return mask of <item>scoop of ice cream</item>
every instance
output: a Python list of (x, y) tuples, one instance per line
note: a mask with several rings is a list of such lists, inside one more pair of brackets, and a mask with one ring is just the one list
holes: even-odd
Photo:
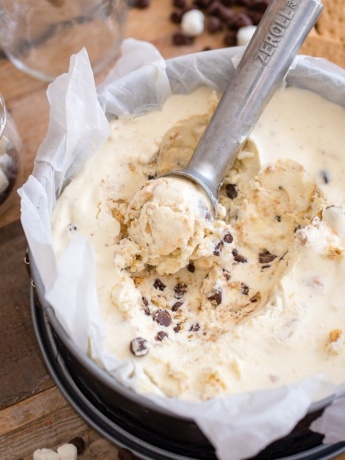
[[(140, 251), (140, 260), (146, 264), (157, 266), (158, 271), (166, 273), (173, 273), (188, 264), (189, 259), (197, 246), (204, 237), (213, 220), (210, 211), (211, 204), (208, 197), (202, 189), (187, 180), (173, 177), (163, 177), (156, 180), (150, 181), (134, 195), (127, 208), (126, 224), (128, 225), (128, 241), (123, 243), (122, 247), (132, 251), (138, 250), (137, 257)], [(139, 248), (135, 247), (132, 243), (137, 244)]]

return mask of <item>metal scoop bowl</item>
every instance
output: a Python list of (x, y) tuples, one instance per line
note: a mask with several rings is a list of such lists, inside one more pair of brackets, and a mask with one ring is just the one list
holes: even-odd
[(210, 199), (215, 215), (218, 207), (218, 191), (228, 171), (232, 166), (238, 154), (257, 122), (264, 109), (276, 90), (280, 85), (292, 62), (313, 26), (322, 12), (323, 6), (320, 0), (272, 0), (246, 49), (241, 60), (234, 73), (189, 163), (184, 169), (167, 172), (164, 176), (180, 177), (192, 181), (202, 187)]

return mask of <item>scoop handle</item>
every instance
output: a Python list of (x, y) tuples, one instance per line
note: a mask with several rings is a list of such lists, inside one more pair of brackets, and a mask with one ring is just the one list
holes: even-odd
[(216, 110), (199, 143), (187, 167), (180, 171), (182, 175), (200, 184), (207, 191), (216, 209), (217, 203), (218, 190), (227, 172), (234, 162), (238, 153), (254, 127), (265, 107), (282, 81), (298, 51), (321, 13), (323, 6), (320, 0), (272, 0), (267, 9), (251, 40), (247, 46), (242, 58), (225, 90)]

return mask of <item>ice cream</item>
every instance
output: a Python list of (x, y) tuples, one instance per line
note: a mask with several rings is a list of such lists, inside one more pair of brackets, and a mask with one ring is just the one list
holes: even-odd
[[(97, 270), (98, 300), (106, 330), (105, 346), (116, 358), (133, 360), (137, 391), (158, 393), (190, 400), (203, 400), (218, 396), (286, 384), (315, 373), (323, 373), (337, 384), (345, 380), (345, 318), (342, 300), (345, 290), (342, 281), (345, 271), (344, 257), (345, 227), (343, 184), (345, 162), (342, 157), (345, 110), (310, 92), (294, 88), (277, 91), (220, 189), (220, 213), (213, 219), (208, 216), (202, 194), (186, 181), (175, 181), (173, 186), (164, 179), (154, 179), (168, 170), (184, 167), (216, 105), (217, 96), (204, 86), (191, 95), (173, 95), (161, 109), (136, 118), (122, 117), (110, 122), (111, 134), (109, 140), (98, 153), (87, 161), (81, 171), (66, 188), (59, 199), (53, 217), (53, 242), (58, 259), (73, 236), (79, 234), (88, 238), (93, 249)], [(171, 228), (171, 239), (152, 240), (152, 226), (157, 230)], [(184, 217), (176, 221), (173, 209), (169, 205), (169, 194), (178, 196), (178, 213)], [(197, 191), (199, 200), (190, 198)]]

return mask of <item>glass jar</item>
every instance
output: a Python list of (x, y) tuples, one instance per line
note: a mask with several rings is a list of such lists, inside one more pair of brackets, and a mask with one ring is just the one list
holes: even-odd
[(21, 151), (21, 141), (15, 125), (11, 117), (7, 112), (4, 100), (0, 93), (0, 217), (11, 204), (18, 186), (19, 186), (21, 167), (20, 149)]
[(51, 81), (57, 76), (68, 70), (70, 56), (80, 51), (84, 46), (87, 50), (92, 67), (95, 74), (106, 67), (118, 52), (124, 35), (128, 9), (127, 0), (0, 0), (0, 38), (3, 50), (7, 56), (17, 67), (33, 76), (45, 81)]

